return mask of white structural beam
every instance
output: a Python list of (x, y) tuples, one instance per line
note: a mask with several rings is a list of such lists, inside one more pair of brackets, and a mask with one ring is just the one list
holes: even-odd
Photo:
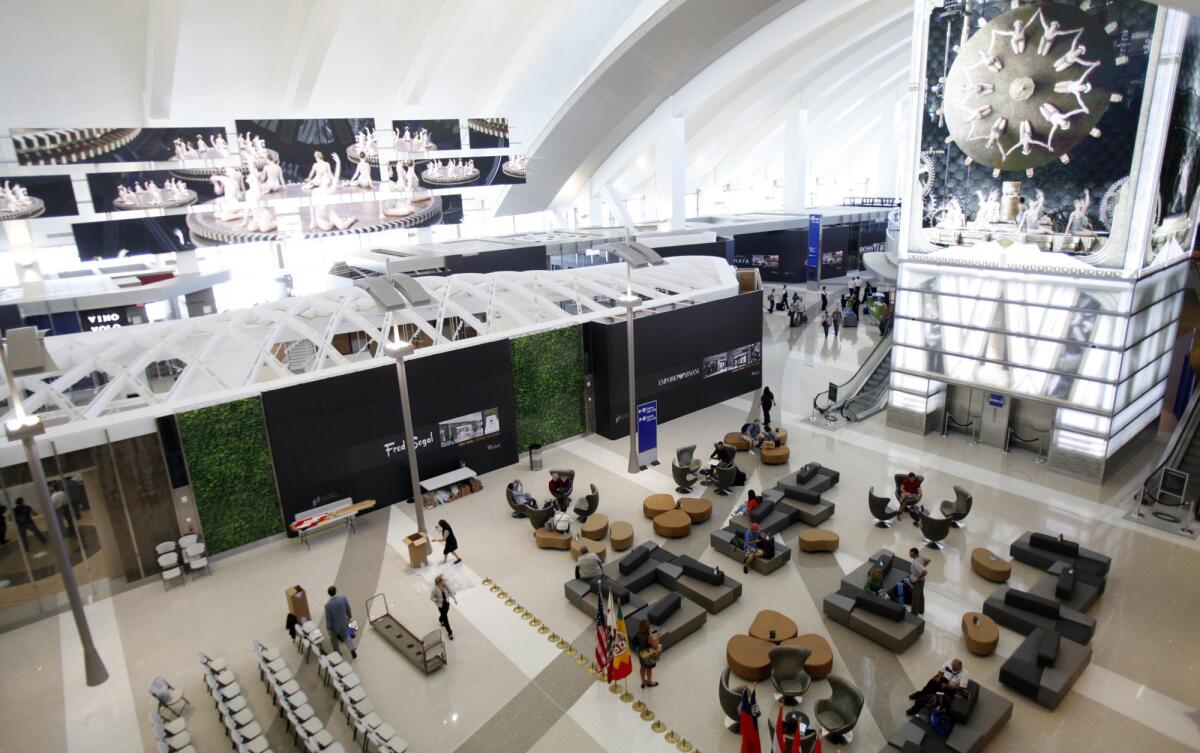
[(182, 0), (155, 0), (148, 4), (147, 12), (143, 98), (144, 117), (149, 122), (170, 118), (178, 54)]
[(347, 5), (347, 0), (309, 0), (305, 23), (296, 44), (285, 85), (282, 92), (281, 111), (292, 116), (306, 113), (315, 84), (323, 66), (335, 33)]
[(666, 220), (669, 230), (678, 230), (684, 228), (684, 211), (685, 142), (684, 119), (672, 113), (673, 101), (669, 98), (660, 110), (655, 150), (656, 160), (655, 175), (658, 219)]
[(801, 214), (806, 208), (805, 196), (808, 170), (808, 110), (798, 108), (790, 108), (785, 114), (784, 145), (784, 174), (783, 178), (784, 198), (784, 211)]
[(447, 50), (452, 49), (464, 25), (461, 20), (470, 13), (470, 9), (464, 7), (462, 0), (442, 0), (438, 11), (430, 25), (419, 38), (419, 46), (408, 67), (404, 71), (394, 102), (395, 107), (402, 109), (414, 107), (420, 104), (430, 81), (434, 79), (436, 72), (441, 66)]

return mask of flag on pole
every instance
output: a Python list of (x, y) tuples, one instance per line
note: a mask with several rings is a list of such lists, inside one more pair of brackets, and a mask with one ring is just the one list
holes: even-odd
[(756, 699), (756, 691), (744, 687), (739, 713), (739, 724), (741, 736), (741, 746), (740, 753), (761, 753), (761, 745), (757, 725), (757, 720), (760, 714)]
[(786, 739), (783, 730), (783, 707), (780, 703), (777, 714), (777, 719), (774, 728), (774, 734), (772, 737), (771, 753), (788, 753)]
[[(811, 753), (822, 753), (822, 740), (819, 729), (818, 731), (817, 729), (816, 742)], [(800, 748), (799, 735), (797, 737), (793, 747), (792, 753), (802, 753)]]
[(613, 597), (611, 590), (607, 594), (605, 611), (607, 658), (606, 659), (606, 678), (610, 683), (612, 680), (613, 661), (615, 654), (615, 632), (616, 618)]
[(631, 675), (632, 670), (632, 660), (628, 637), (623, 616), (623, 611), (618, 603), (613, 633), (613, 640), (612, 657), (609, 670), (609, 682), (616, 681)]
[(607, 635), (607, 625), (605, 617), (603, 598), (598, 596), (598, 600), (596, 620), (596, 638), (597, 642), (594, 657), (594, 663), (599, 671), (605, 672), (608, 666), (609, 646)]

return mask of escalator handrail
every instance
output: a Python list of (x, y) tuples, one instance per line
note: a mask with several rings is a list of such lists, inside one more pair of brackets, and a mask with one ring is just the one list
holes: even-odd
[[(872, 374), (884, 357), (885, 352), (890, 352), (892, 337), (891, 332), (876, 344), (861, 367), (847, 380), (837, 386), (839, 395), (847, 394), (844, 390), (848, 386), (858, 381), (855, 390)], [(828, 398), (828, 387), (814, 396), (813, 403), (814, 411), (823, 415), (829, 410), (840, 409), (851, 397), (845, 397), (835, 405)], [(828, 404), (823, 407), (818, 404), (823, 396)]]
[(1164, 451), (1161, 462), (1145, 479), (1142, 489), (1142, 499), (1151, 499), (1157, 501), (1156, 479), (1161, 477), (1163, 470), (1177, 466), (1188, 446), (1195, 440), (1197, 428), (1200, 423), (1200, 391), (1196, 387), (1196, 381), (1194, 377), (1192, 395), (1183, 415), (1175, 427)]
[[(837, 412), (848, 421), (856, 421), (865, 413), (874, 414), (874, 409), (887, 393), (889, 384), (887, 380), (883, 380), (875, 387), (876, 393), (869, 396), (864, 386), (851, 398), (843, 402)], [(853, 416), (847, 415), (846, 410), (855, 402), (864, 397), (869, 397), (867, 408), (863, 411), (856, 412)], [(876, 372), (882, 365), (882, 361), (876, 367)]]

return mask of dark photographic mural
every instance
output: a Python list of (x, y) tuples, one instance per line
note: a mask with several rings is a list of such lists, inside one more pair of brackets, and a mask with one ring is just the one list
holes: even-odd
[(190, 159), (214, 159), (229, 156), (222, 146), (226, 140), (226, 127), (179, 127), (175, 128), (14, 128), (10, 130), (19, 165), (32, 165), (117, 162), (151, 162)]
[(79, 214), (70, 175), (20, 175), (16, 176), (0, 176), (0, 221), (69, 216)]
[(410, 119), (392, 121), (394, 147), (397, 152), (404, 153), (459, 150), (463, 148), (460, 120), (455, 119)]
[(1016, 235), (1047, 250), (1095, 252), (1110, 229), (1116, 197), (1130, 172), (1157, 7), (1139, 0), (1108, 0), (1104, 2), (1022, 2), (1015, 6), (1008, 0), (985, 0), (966, 3), (953, 0), (931, 11), (919, 177), (923, 188), (926, 237), (937, 245), (965, 245)]
[(1160, 215), (1162, 220), (1160, 230), (1176, 235), (1184, 250), (1190, 250), (1194, 244), (1198, 210), (1197, 187), (1200, 182), (1200, 70), (1200, 19), (1194, 16), (1190, 18), (1178, 76), (1175, 95), (1164, 152), (1159, 184)]
[(471, 149), (498, 148), (507, 148), (510, 144), (508, 122), (506, 118), (469, 118), (468, 123), (468, 136)]
[(88, 173), (87, 178), (95, 211), (104, 212), (174, 208), (214, 199), (216, 195), (212, 183), (207, 175), (199, 175), (194, 171), (151, 170), (141, 171)]
[(323, 161), (347, 164), (344, 177), (348, 177), (352, 169), (351, 164), (359, 162), (361, 154), (371, 154), (375, 124), (374, 118), (323, 118), (318, 119), (268, 120), (236, 120), (239, 144), (245, 145), (248, 140), (257, 159), (276, 157), (285, 182), (298, 182), (311, 179), (313, 166), (317, 159), (315, 153), (320, 152)]

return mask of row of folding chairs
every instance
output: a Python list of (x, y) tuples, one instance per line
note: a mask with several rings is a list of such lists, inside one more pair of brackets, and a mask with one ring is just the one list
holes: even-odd
[(254, 639), (252, 646), (260, 667), (260, 674), (274, 702), (278, 707), (280, 715), (286, 718), (295, 743), (309, 753), (345, 753), (344, 747), (336, 741), (312, 708), (305, 693), (280, 655), (279, 648), (266, 646)]
[(201, 651), (196, 654), (203, 670), (205, 683), (225, 727), (226, 732), (235, 753), (271, 753), (265, 732), (247, 703), (236, 677), (223, 658), (211, 658)]
[(311, 621), (306, 621), (296, 629), (296, 646), (306, 663), (312, 656), (318, 663), (318, 675), (324, 686), (329, 687), (353, 731), (354, 740), (361, 743), (363, 753), (404, 753), (409, 746), (394, 728), (384, 722), (369, 699), (359, 677), (349, 662), (345, 661), (338, 651), (332, 650), (327, 653), (323, 651), (323, 637), (318, 627)]
[(157, 753), (196, 753), (191, 743), (191, 735), (187, 728), (187, 720), (182, 716), (177, 716), (169, 721), (164, 720), (159, 710), (149, 712), (149, 719), (153, 729)]

